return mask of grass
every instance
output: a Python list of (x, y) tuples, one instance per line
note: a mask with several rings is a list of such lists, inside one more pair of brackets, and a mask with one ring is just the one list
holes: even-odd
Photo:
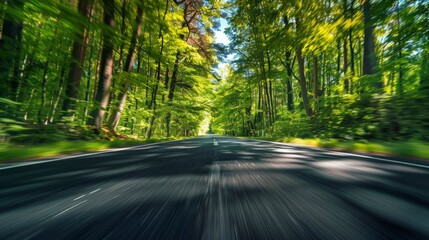
[(257, 138), (257, 139), (297, 144), (309, 146), (326, 148), (349, 151), (364, 153), (378, 154), (399, 157), (429, 160), (429, 143), (415, 140), (392, 142), (381, 142), (359, 141), (344, 141), (336, 139), (320, 139), (316, 138), (312, 139), (307, 139), (283, 137), (278, 137), (276, 138)]
[[(91, 152), (97, 151), (110, 148), (117, 148), (133, 146), (143, 144), (167, 141), (173, 139), (156, 139), (145, 141), (128, 139), (126, 140), (116, 140), (110, 141), (106, 140), (66, 141), (36, 145), (0, 144), (0, 162), (10, 162), (20, 160), (36, 159), (52, 157), (65, 154)], [(356, 152), (378, 154), (386, 155), (409, 158), (413, 158), (429, 160), (429, 143), (418, 141), (394, 142), (379, 142), (357, 141), (343, 141), (336, 139), (307, 139), (283, 137), (275, 138), (255, 138), (258, 139), (297, 144), (309, 146), (326, 148)]]
[(0, 162), (11, 162), (19, 160), (38, 159), (52, 157), (65, 154), (77, 153), (92, 152), (110, 148), (117, 148), (133, 146), (143, 144), (159, 142), (171, 140), (172, 139), (156, 139), (144, 141), (133, 140), (127, 139), (129, 140), (115, 140), (111, 141), (105, 140), (72, 141), (61, 141), (53, 143), (48, 143), (37, 145), (20, 145), (4, 143), (0, 143)]

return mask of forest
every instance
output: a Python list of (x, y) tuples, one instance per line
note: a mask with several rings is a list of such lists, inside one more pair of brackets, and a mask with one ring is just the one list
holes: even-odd
[(107, 132), (148, 139), (156, 137), (185, 136), (197, 135), (204, 132), (207, 127), (213, 94), (212, 85), (212, 67), (216, 62), (216, 54), (212, 47), (214, 18), (220, 15), (216, 1), (188, 1), (153, 0), (148, 1), (126, 0), (28, 0), (6, 0), (1, 3), (1, 17), (0, 69), (1, 83), (0, 91), (2, 131), (1, 135), (11, 141), (20, 141), (28, 136), (37, 137), (37, 141), (48, 141), (51, 133), (59, 133), (69, 139), (78, 138), (91, 132), (101, 134)]
[[(421, 0), (206, 0), (0, 0), (0, 142), (33, 143), (77, 139), (128, 137), (138, 139), (166, 138), (198, 135), (208, 133), (237, 136), (281, 136), (305, 138), (330, 138), (348, 140), (429, 141), (429, 9), (429, 1)], [(220, 30), (220, 21), (227, 21), (225, 32), (231, 41), (228, 45), (216, 42), (215, 32)]]
[(365, 0), (311, 1), (307, 0), (295, 1), (251, 1), (237, 0), (229, 3), (229, 27), (227, 31), (232, 41), (229, 47), (234, 56), (234, 60), (227, 71), (227, 79), (216, 86), (213, 128), (230, 135), (262, 136), (285, 136), (305, 138), (331, 138), (349, 140), (376, 140), (384, 141), (429, 140), (429, 29), (429, 2), (424, 0)]

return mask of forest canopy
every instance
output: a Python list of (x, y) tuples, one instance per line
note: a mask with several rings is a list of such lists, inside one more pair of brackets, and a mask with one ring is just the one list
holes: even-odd
[(216, 53), (212, 50), (215, 19), (220, 14), (217, 0), (202, 1), (198, 0), (173, 1), (169, 0), (152, 0), (148, 1), (132, 0), (2, 0), (0, 4), (1, 17), (0, 68), (1, 85), (0, 89), (2, 136), (13, 136), (14, 131), (33, 126), (49, 126), (71, 128), (107, 129), (140, 138), (198, 135), (208, 128), (212, 95), (212, 67), (216, 62)]
[[(188, 136), (211, 133), (240, 136), (279, 136), (354, 139), (400, 140), (412, 139), (429, 140), (429, 2), (425, 0), (315, 0), (226, 0), (14, 0), (0, 0), (0, 138), (4, 141), (20, 141), (31, 133), (61, 129), (68, 134), (65, 138), (79, 138), (82, 131), (100, 132), (104, 131), (145, 139), (165, 137)], [(215, 32), (219, 31), (220, 21), (227, 21), (225, 31), (231, 41), (227, 47), (215, 40)], [(225, 69), (216, 69), (222, 61), (227, 63)]]
[(382, 0), (297, 1), (251, 1), (237, 0), (228, 2), (228, 7), (225, 12), (229, 21), (227, 32), (231, 39), (230, 50), (234, 55), (226, 80), (220, 83), (217, 90), (213, 128), (226, 134), (256, 136), (267, 135), (272, 136), (336, 138), (351, 140), (365, 139), (386, 140), (401, 140), (412, 139), (429, 140), (429, 32), (427, 27), (429, 23), (429, 2), (424, 0)]

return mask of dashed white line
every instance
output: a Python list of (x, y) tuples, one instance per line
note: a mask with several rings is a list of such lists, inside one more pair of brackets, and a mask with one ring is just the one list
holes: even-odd
[(66, 209), (59, 213), (52, 217), (54, 218), (59, 216), (76, 207), (88, 201), (86, 200), (83, 201), (72, 206)]
[(80, 196), (75, 198), (75, 199), (72, 200), (75, 201), (82, 198), (86, 196), (86, 194), (84, 194)]
[(99, 188), (95, 190), (90, 192), (89, 194), (92, 194), (97, 192), (101, 190), (100, 188)]

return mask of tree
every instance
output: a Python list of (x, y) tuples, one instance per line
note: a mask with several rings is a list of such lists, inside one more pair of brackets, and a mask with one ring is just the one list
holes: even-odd
[[(132, 72), (135, 59), (136, 55), (136, 49), (138, 41), (142, 31), (142, 21), (143, 9), (141, 5), (138, 5), (137, 8), (137, 16), (136, 16), (134, 29), (131, 37), (130, 44), (125, 62), (123, 71), (128, 73)], [(120, 93), (118, 95), (118, 100), (119, 106), (114, 110), (110, 116), (109, 122), (109, 126), (112, 130), (116, 130), (120, 120), (121, 114), (125, 107), (129, 89), (130, 85), (129, 81), (125, 81), (122, 85)]]
[(373, 22), (374, 20), (372, 16), (371, 7), (371, 0), (364, 0), (363, 3), (364, 27), (363, 60), (363, 75), (373, 75), (373, 78), (368, 78), (371, 87), (368, 90), (378, 92), (383, 92), (383, 83), (380, 76), (374, 75), (378, 73), (378, 66), (376, 56), (375, 43), (373, 31)]
[(113, 59), (114, 41), (113, 41), (115, 22), (114, 16), (115, 8), (115, 0), (106, 0), (103, 2), (104, 16), (104, 22), (105, 26), (103, 29), (103, 42), (101, 59), (100, 70), (100, 78), (99, 78), (97, 91), (95, 99), (95, 103), (97, 107), (91, 114), (93, 118), (89, 122), (90, 124), (95, 126), (97, 129), (101, 129), (103, 122), (104, 117), (109, 101), (113, 67), (114, 57)]
[(79, 0), (78, 5), (78, 13), (84, 18), (78, 20), (75, 39), (74, 39), (71, 53), (72, 59), (65, 89), (66, 97), (63, 103), (62, 110), (65, 111), (72, 111), (76, 110), (75, 103), (79, 96), (79, 92), (80, 84), (82, 77), (88, 42), (88, 38), (89, 34), (88, 27), (92, 13), (93, 0)]
[[(18, 79), (15, 77), (10, 77), (14, 59), (21, 54), (22, 28), (23, 24), (21, 14), (23, 10), (24, 4), (24, 0), (10, 0), (7, 4), (4, 16), (1, 35), (0, 42), (0, 78), (2, 83), (7, 83), (0, 85), (0, 98), (9, 98), (15, 100), (18, 87)], [(15, 62), (16, 66), (20, 63)]]

